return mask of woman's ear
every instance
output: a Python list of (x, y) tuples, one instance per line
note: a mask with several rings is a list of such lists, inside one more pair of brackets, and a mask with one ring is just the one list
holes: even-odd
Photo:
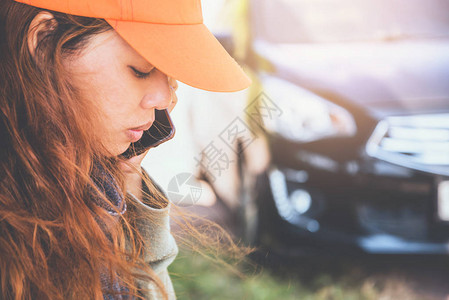
[(47, 11), (42, 11), (35, 16), (31, 23), (28, 31), (28, 35), (27, 40), (29, 51), (33, 58), (35, 58), (36, 50), (39, 43), (45, 36), (47, 36), (48, 32), (53, 30), (57, 27), (57, 22), (54, 18), (53, 14)]

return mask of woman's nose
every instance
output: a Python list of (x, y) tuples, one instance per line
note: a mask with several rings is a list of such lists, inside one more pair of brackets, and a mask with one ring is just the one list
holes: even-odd
[(149, 86), (147, 91), (140, 104), (141, 107), (145, 109), (152, 109), (154, 108), (160, 110), (168, 108), (172, 100), (172, 92), (170, 88), (169, 82), (169, 78), (165, 74), (158, 70), (153, 74), (154, 78), (151, 81), (151, 85)]

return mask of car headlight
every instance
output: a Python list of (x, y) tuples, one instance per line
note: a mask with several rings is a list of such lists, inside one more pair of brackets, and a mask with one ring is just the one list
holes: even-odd
[(356, 132), (356, 124), (351, 114), (345, 109), (335, 104), (330, 102), (315, 94), (292, 83), (267, 74), (261, 76), (262, 85), (267, 96), (281, 109), (280, 115), (273, 118), (263, 118), (264, 126), (269, 132), (278, 134), (287, 139), (298, 142), (310, 142), (328, 137), (345, 136), (353, 136)]

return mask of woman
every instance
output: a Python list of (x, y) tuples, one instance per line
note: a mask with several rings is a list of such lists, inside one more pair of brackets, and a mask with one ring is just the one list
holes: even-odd
[(195, 87), (212, 91), (236, 91), (247, 87), (251, 82), (235, 62), (218, 43), (202, 23), (201, 6), (199, 0), (125, 0), (0, 0), (0, 185), (0, 299), (171, 299), (175, 297), (166, 269), (178, 250), (169, 232), (168, 219), (169, 201), (140, 165), (146, 153), (126, 160), (120, 156), (134, 142), (140, 139), (144, 130), (156, 125), (155, 109), (172, 110), (178, 101), (175, 94), (178, 80)]

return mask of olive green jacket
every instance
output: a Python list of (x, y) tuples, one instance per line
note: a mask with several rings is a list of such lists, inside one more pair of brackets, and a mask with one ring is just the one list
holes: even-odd
[[(174, 260), (178, 252), (178, 248), (174, 239), (170, 231), (169, 212), (171, 203), (167, 200), (167, 206), (161, 209), (155, 208), (145, 204), (145, 199), (142, 200), (138, 199), (132, 194), (127, 192), (126, 203), (130, 211), (134, 214), (133, 217), (136, 220), (137, 228), (145, 240), (144, 259), (152, 268), (164, 284), (170, 300), (176, 298), (172, 283), (168, 273), (167, 268)], [(151, 290), (143, 296), (147, 299), (162, 299), (162, 297), (155, 287), (151, 284), (146, 284), (138, 281), (138, 286)], [(142, 167), (143, 172), (150, 178), (158, 189), (165, 195), (161, 188), (154, 181)]]

